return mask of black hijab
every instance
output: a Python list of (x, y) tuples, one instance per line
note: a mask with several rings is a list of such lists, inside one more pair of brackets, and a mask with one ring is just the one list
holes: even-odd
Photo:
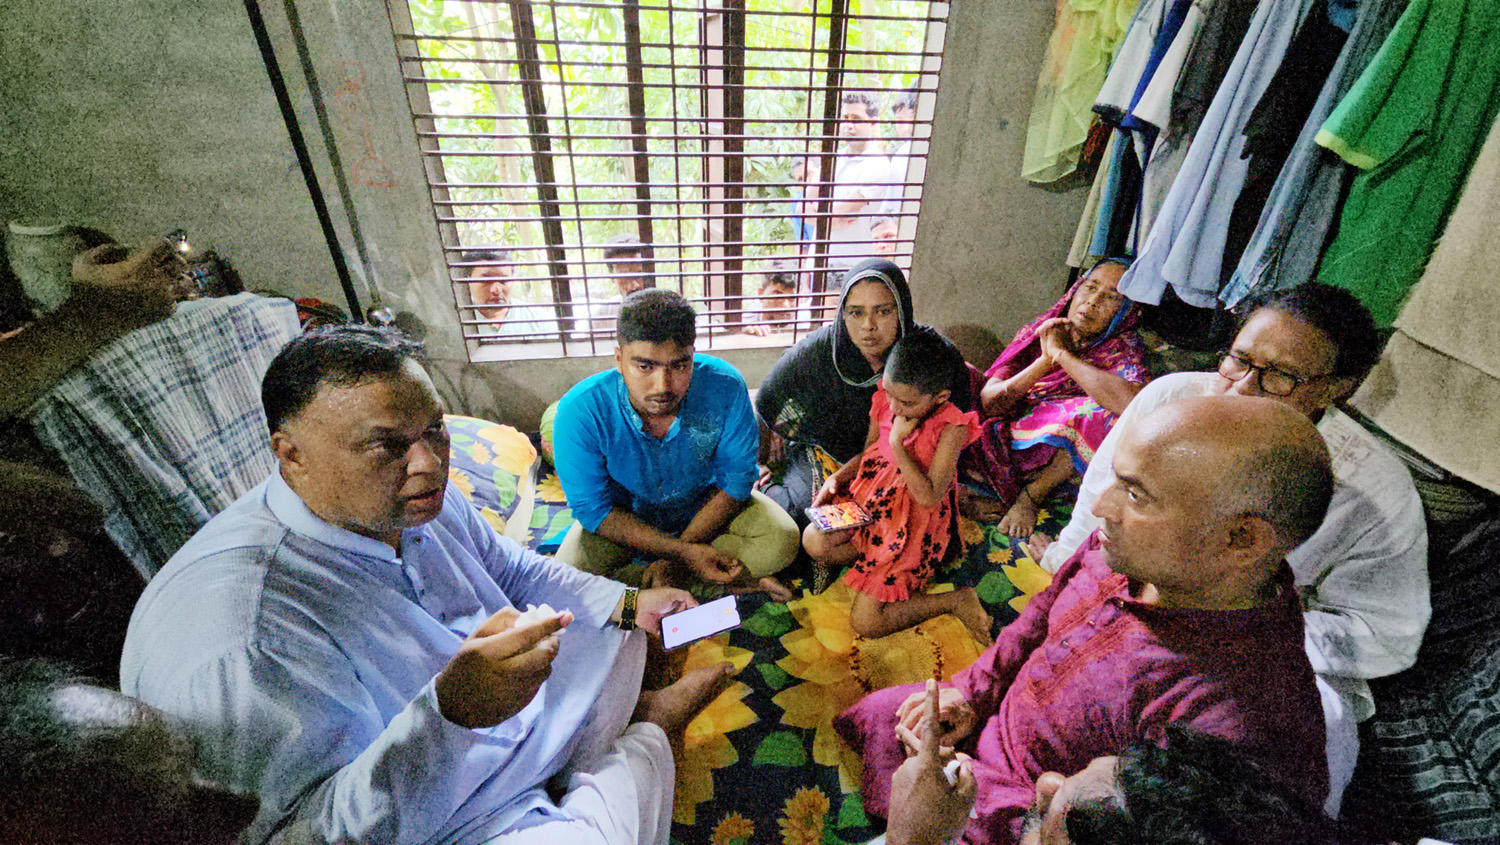
[(844, 275), (837, 312), (832, 323), (813, 332), (783, 354), (762, 383), (756, 399), (756, 411), (766, 425), (789, 442), (801, 442), (819, 445), (840, 461), (846, 461), (863, 450), (871, 402), (881, 372), (871, 367), (848, 333), (843, 320), (843, 308), (853, 286), (866, 281), (881, 281), (891, 292), (898, 308), (898, 340), (913, 323), (912, 297), (903, 272), (893, 263), (884, 259), (869, 259), (855, 266)]

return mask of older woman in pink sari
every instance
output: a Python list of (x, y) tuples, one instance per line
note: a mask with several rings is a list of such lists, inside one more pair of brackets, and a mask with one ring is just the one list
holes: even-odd
[(1142, 344), (1133, 329), (1140, 315), (1132, 302), (1117, 291), (1118, 282), (1128, 264), (1120, 259), (1104, 259), (1083, 276), (1053, 307), (1020, 330), (985, 375), (989, 378), (981, 393), (980, 409), (984, 424), (984, 435), (966, 450), (963, 467), (969, 479), (987, 487), (994, 495), (971, 497), (969, 513), (988, 522), (999, 517), (1001, 530), (1014, 537), (1030, 537), (1035, 527), (1039, 504), (1057, 485), (1082, 472), (1119, 415), (1149, 379)]

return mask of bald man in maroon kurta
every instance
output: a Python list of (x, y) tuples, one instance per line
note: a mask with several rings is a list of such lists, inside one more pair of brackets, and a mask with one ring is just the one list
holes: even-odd
[[(1141, 552), (1143, 542), (1163, 535), (1126, 509), (1138, 507), (1136, 491), (1122, 489), (1099, 501), (1107, 522), (1057, 573), (1052, 583), (972, 666), (944, 686), (960, 693), (974, 712), (973, 728), (957, 745), (973, 757), (979, 797), (964, 839), (976, 845), (1007, 845), (1016, 842), (1039, 775), (1050, 771), (1071, 774), (1137, 740), (1159, 737), (1166, 723), (1179, 723), (1236, 742), (1300, 795), (1321, 803), (1328, 787), (1321, 706), (1304, 648), (1302, 615), (1289, 567), (1273, 553), (1301, 542), (1293, 536), (1272, 547), (1243, 602), (1218, 587), (1233, 577), (1213, 576), (1212, 597), (1185, 601), (1190, 578)], [(837, 731), (864, 758), (863, 794), (867, 811), (883, 816), (889, 812), (891, 775), (907, 755), (894, 730), (899, 706), (922, 687), (913, 685), (877, 691), (834, 720)], [(1186, 465), (1171, 466), (1173, 437), (1153, 443), (1147, 431), (1123, 453), (1124, 487), (1145, 482), (1138, 498), (1172, 499), (1170, 472), (1194, 474)], [(1186, 420), (1238, 428), (1256, 421), (1291, 425), (1291, 435), (1306, 433), (1284, 416), (1258, 404), (1250, 409), (1226, 406), (1190, 409)], [(1213, 467), (1200, 463), (1201, 480), (1215, 496)], [(1197, 533), (1232, 532), (1231, 522), (1214, 522)], [(1196, 570), (1211, 570), (1220, 558), (1194, 559)], [(1154, 575), (1152, 582), (1117, 571)], [(1216, 402), (1257, 402), (1262, 400), (1229, 399)], [(1204, 443), (1191, 441), (1200, 457)]]

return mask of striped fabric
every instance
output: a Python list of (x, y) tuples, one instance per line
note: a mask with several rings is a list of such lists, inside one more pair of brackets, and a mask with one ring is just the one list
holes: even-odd
[(1393, 836), (1434, 836), (1456, 843), (1500, 843), (1500, 518), (1492, 517), (1481, 522), (1443, 559), (1434, 558), (1431, 566), (1433, 615), (1416, 667), (1398, 675), (1370, 682), (1378, 710), (1369, 724), (1351, 801), (1345, 799), (1345, 814), (1383, 822), (1381, 832)]
[(265, 478), (274, 466), (260, 400), (260, 381), (272, 357), (301, 330), (293, 303), (245, 293), (225, 298), (183, 303), (171, 318), (133, 332), (109, 345), (70, 373), (29, 411), (38, 439), (62, 458), (78, 485), (104, 506), (106, 531), (147, 579), (208, 519)]

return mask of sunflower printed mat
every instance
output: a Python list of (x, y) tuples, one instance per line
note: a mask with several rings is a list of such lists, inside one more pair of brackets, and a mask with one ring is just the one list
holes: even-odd
[[(810, 581), (792, 580), (798, 598), (783, 605), (761, 594), (740, 597), (741, 628), (690, 645), (687, 670), (728, 660), (740, 671), (734, 682), (689, 725), (677, 774), (672, 845), (839, 845), (868, 842), (883, 828), (865, 814), (858, 791), (859, 761), (844, 748), (832, 730), (832, 718), (872, 690), (934, 678), (944, 681), (976, 660), (982, 648), (955, 617), (943, 616), (891, 636), (873, 640), (855, 637), (848, 621), (853, 592), (838, 579), (820, 595), (809, 594)], [(554, 473), (538, 462), (525, 437), (511, 428), (463, 418), (451, 418), (455, 482), (498, 529), (517, 509), (518, 484), (509, 477), (534, 474), (535, 503), (527, 528), (527, 544), (546, 553), (572, 519)], [(932, 592), (974, 586), (999, 628), (1014, 619), (1029, 599), (1050, 584), (1050, 576), (995, 526), (959, 520), (966, 552), (934, 577)], [(1055, 537), (1067, 519), (1077, 486), (1063, 485), (1040, 511), (1038, 530)]]
[[(956, 617), (942, 616), (900, 633), (874, 640), (854, 636), (848, 619), (853, 592), (837, 579), (822, 594), (810, 595), (803, 581), (792, 582), (798, 598), (782, 605), (761, 595), (741, 596), (742, 627), (690, 646), (689, 669), (727, 659), (741, 670), (734, 684), (689, 726), (677, 779), (672, 840), (675, 845), (833, 845), (865, 842), (882, 832), (881, 824), (865, 815), (858, 790), (859, 760), (845, 749), (832, 730), (832, 718), (872, 690), (934, 678), (945, 680), (977, 659), (982, 649)], [(1050, 576), (994, 526), (960, 520), (966, 553), (935, 577), (932, 592), (974, 586), (999, 627), (1013, 620), (1031, 597), (1050, 584)], [(1063, 509), (1044, 508), (1038, 529), (1054, 537), (1066, 520)], [(1071, 501), (1073, 491), (1060, 491), (1055, 500)]]

